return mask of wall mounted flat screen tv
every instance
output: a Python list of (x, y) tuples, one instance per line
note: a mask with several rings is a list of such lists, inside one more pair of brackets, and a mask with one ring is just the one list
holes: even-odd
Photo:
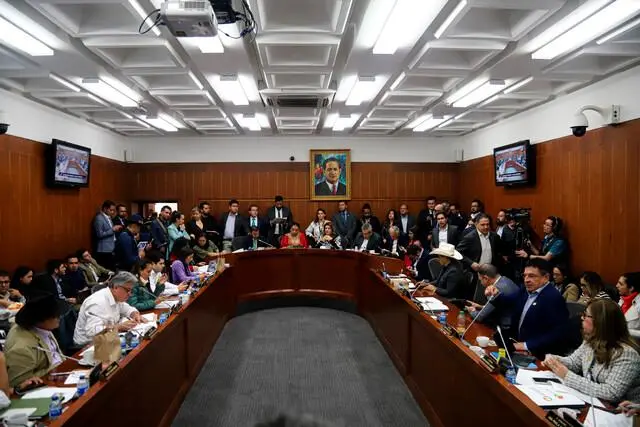
[(495, 180), (496, 186), (531, 186), (535, 185), (535, 149), (528, 139), (519, 142), (494, 149), (494, 160)]
[(47, 185), (51, 187), (67, 187), (71, 188), (84, 187), (88, 187), (90, 175), (91, 149), (60, 140), (53, 139), (52, 144), (48, 147), (47, 160), (46, 158), (47, 168), (46, 175)]

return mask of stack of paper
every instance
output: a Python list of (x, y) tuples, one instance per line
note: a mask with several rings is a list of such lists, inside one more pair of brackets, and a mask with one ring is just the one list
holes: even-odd
[(179, 303), (179, 299), (175, 299), (177, 300), (167, 300), (163, 301), (155, 306), (155, 309), (168, 309), (172, 308), (177, 304)]
[(28, 392), (21, 398), (24, 399), (33, 399), (46, 398), (50, 399), (54, 394), (58, 394), (63, 396), (63, 402), (69, 402), (73, 397), (77, 389), (70, 387), (43, 387), (38, 389)]
[(80, 380), (80, 375), (84, 375), (86, 379), (87, 378), (89, 377), (90, 371), (88, 370), (74, 370), (76, 371), (72, 371), (66, 379), (64, 383), (66, 385), (71, 385), (78, 384)]
[(443, 302), (436, 298), (432, 297), (418, 297), (417, 300), (422, 304), (423, 308), (427, 311), (448, 311), (449, 309)]
[(144, 323), (139, 323), (131, 330), (141, 335), (143, 335), (149, 330), (156, 326), (157, 329), (157, 323), (155, 322), (148, 322)]
[[(589, 411), (583, 425), (586, 427), (633, 427), (634, 419), (623, 414), (614, 414), (592, 407)], [(595, 414), (595, 420), (593, 419)]]

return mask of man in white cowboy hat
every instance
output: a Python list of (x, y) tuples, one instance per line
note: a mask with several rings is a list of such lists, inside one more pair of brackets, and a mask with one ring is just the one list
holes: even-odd
[(431, 296), (436, 294), (448, 298), (464, 298), (466, 290), (466, 280), (464, 276), (460, 262), (463, 257), (455, 248), (452, 244), (446, 243), (441, 243), (438, 248), (431, 251), (430, 255), (436, 255), (439, 262), (442, 266), (442, 270), (436, 279), (425, 287), (425, 292)]

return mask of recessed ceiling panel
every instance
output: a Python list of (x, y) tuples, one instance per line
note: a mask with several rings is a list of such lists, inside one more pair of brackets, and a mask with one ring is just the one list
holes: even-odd
[(297, 31), (308, 32), (343, 33), (352, 0), (296, 0), (294, 5), (290, 0), (255, 0), (251, 2), (258, 5), (258, 13), (261, 31), (270, 32), (293, 32)]

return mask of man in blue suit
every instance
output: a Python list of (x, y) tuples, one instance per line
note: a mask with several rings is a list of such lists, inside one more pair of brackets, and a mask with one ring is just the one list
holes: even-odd
[[(513, 346), (516, 351), (528, 351), (542, 361), (547, 353), (563, 354), (568, 350), (567, 344), (569, 321), (569, 313), (564, 298), (550, 282), (551, 267), (549, 263), (542, 259), (533, 259), (526, 265), (523, 276), (525, 288), (511, 296), (500, 295), (495, 299), (496, 303), (506, 303), (510, 305), (513, 311), (511, 326), (506, 334), (515, 341)], [(495, 290), (489, 289), (490, 294), (498, 294)]]
[(93, 229), (96, 240), (96, 244), (95, 257), (99, 264), (108, 269), (114, 270), (114, 254), (116, 239), (116, 234), (122, 231), (123, 227), (120, 225), (114, 225), (112, 219), (115, 215), (115, 210), (116, 204), (110, 200), (106, 200), (103, 204), (100, 212), (95, 217), (93, 223)]

